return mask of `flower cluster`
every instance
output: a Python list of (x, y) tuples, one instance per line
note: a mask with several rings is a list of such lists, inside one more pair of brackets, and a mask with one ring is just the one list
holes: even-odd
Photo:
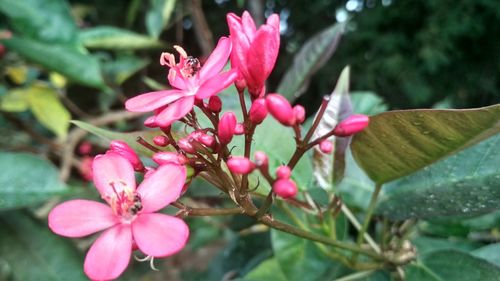
[[(258, 171), (271, 187), (267, 202), (271, 203), (275, 195), (285, 200), (294, 198), (298, 193), (298, 187), (293, 178), (293, 170), (298, 160), (312, 147), (318, 147), (323, 153), (331, 153), (335, 147), (328, 139), (333, 136), (345, 137), (361, 131), (368, 125), (368, 116), (353, 115), (340, 123), (330, 132), (318, 138), (311, 140), (317, 121), (302, 138), (302, 125), (306, 118), (305, 108), (299, 105), (292, 106), (286, 98), (277, 93), (268, 93), (265, 84), (274, 67), (279, 50), (280, 40), (278, 15), (272, 14), (265, 24), (258, 28), (247, 11), (240, 17), (234, 14), (227, 15), (230, 36), (221, 38), (216, 47), (203, 65), (179, 46), (173, 46), (179, 55), (178, 60), (173, 53), (161, 53), (160, 65), (168, 67), (168, 79), (171, 89), (147, 93), (129, 99), (125, 105), (128, 111), (153, 113), (143, 122), (146, 127), (157, 128), (158, 135), (151, 140), (141, 139), (137, 142), (153, 152), (152, 160), (158, 167), (147, 167), (126, 142), (116, 140), (111, 142), (110, 148), (105, 154), (96, 156), (92, 163), (91, 172), (95, 186), (108, 205), (88, 200), (72, 200), (56, 206), (49, 215), (49, 227), (57, 234), (69, 237), (81, 237), (105, 230), (89, 249), (85, 260), (84, 271), (92, 280), (108, 280), (116, 278), (125, 270), (134, 249), (143, 253), (150, 259), (172, 255), (182, 249), (186, 243), (189, 235), (189, 228), (179, 217), (156, 213), (171, 203), (178, 208), (184, 205), (177, 201), (194, 177), (200, 176), (224, 192), (244, 213), (252, 216), (265, 214), (270, 204), (264, 204), (259, 211), (253, 204), (248, 174)], [(256, 151), (250, 161), (254, 131), (269, 115), (296, 133), (297, 150), (286, 165), (279, 166), (272, 175), (266, 152)], [(236, 87), (241, 108), (241, 114), (223, 109), (223, 101), (217, 95), (233, 83)], [(233, 139), (241, 135), (245, 142), (244, 155), (240, 156), (232, 154), (230, 145)], [(198, 117), (201, 113), (211, 122), (210, 126), (201, 126)], [(184, 123), (184, 130), (173, 130), (173, 122)], [(136, 189), (135, 177), (138, 172), (144, 179)], [(229, 60), (232, 66), (228, 71), (222, 71)], [(188, 210), (180, 210), (179, 215), (185, 215)], [(248, 110), (245, 100), (249, 100), (251, 104)]]

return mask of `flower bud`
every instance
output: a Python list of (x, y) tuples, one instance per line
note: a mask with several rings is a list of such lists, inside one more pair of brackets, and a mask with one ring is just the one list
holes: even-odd
[(282, 165), (278, 167), (276, 171), (276, 175), (278, 179), (289, 179), (291, 175), (291, 171), (289, 167), (285, 165)]
[(153, 155), (152, 160), (157, 163), (157, 164), (162, 165), (169, 163), (181, 165), (183, 165), (187, 163), (187, 159), (184, 155), (173, 152), (158, 152)]
[(192, 154), (196, 153), (196, 150), (191, 143), (191, 138), (187, 137), (185, 138), (179, 139), (177, 143), (178, 145), (184, 152)]
[(277, 120), (282, 124), (286, 126), (293, 126), (295, 123), (295, 118), (293, 110), (289, 102), (282, 96), (278, 94), (269, 94), (266, 98), (266, 102), (267, 108), (270, 114)]
[(369, 122), (369, 117), (365, 115), (357, 114), (355, 114), (350, 116), (342, 121), (335, 127), (333, 131), (334, 135), (341, 137), (351, 136), (352, 135), (358, 133), (362, 131), (368, 126)]
[(92, 169), (93, 157), (89, 156), (84, 156), (83, 158), (82, 156), (81, 162), (78, 168), (79, 168), (79, 170), (80, 174), (85, 181), (89, 181), (89, 182), (93, 180), (93, 171)]
[(117, 140), (113, 140), (110, 144), (110, 150), (119, 154), (130, 162), (136, 171), (142, 171), (144, 170), (144, 166), (138, 156), (128, 144), (122, 141)]
[(304, 107), (300, 105), (297, 105), (293, 107), (293, 111), (295, 119), (298, 124), (302, 124), (305, 120), (305, 111)]
[(232, 112), (227, 112), (222, 115), (222, 116), (219, 122), (218, 127), (218, 134), (219, 142), (224, 145), (229, 143), (232, 139), (234, 134), (235, 134), (235, 130), (237, 122), (235, 114)]
[(249, 118), (251, 122), (255, 124), (259, 124), (263, 122), (263, 121), (266, 117), (268, 113), (267, 107), (266, 104), (266, 100), (262, 98), (261, 98), (254, 100), (249, 111)]
[(235, 129), (234, 134), (237, 135), (243, 135), (245, 132), (245, 128), (243, 124), (239, 123), (237, 123)]
[(277, 195), (285, 199), (293, 197), (297, 194), (297, 187), (294, 181), (293, 181), (289, 179), (279, 179), (274, 182), (273, 187), (273, 192)]
[(267, 169), (268, 165), (268, 158), (266, 154), (264, 152), (260, 151), (256, 151), (254, 155), (254, 159), (255, 163), (258, 167), (262, 167), (266, 169)]
[(149, 128), (154, 128), (158, 127), (158, 126), (155, 120), (155, 116), (151, 116), (147, 118), (144, 122), (144, 126), (148, 127)]
[(160, 136), (155, 136), (153, 139), (153, 143), (158, 146), (163, 147), (167, 146), (170, 143), (168, 138), (162, 135), (158, 135)]
[(330, 154), (333, 150), (333, 143), (331, 141), (327, 140), (324, 140), (319, 143), (319, 147), (320, 151), (326, 154)]
[(209, 98), (208, 107), (210, 110), (211, 111), (215, 113), (219, 113), (221, 111), (222, 107), (222, 103), (221, 99), (217, 96), (212, 96)]
[(91, 153), (92, 151), (92, 144), (90, 142), (86, 141), (83, 141), (78, 147), (78, 151), (80, 155), (87, 155)]
[(204, 133), (200, 135), (197, 140), (202, 144), (207, 147), (212, 148), (214, 147), (215, 143), (215, 138), (212, 136)]
[(247, 158), (239, 156), (234, 156), (227, 161), (227, 164), (230, 171), (237, 174), (247, 174), (251, 172), (255, 169), (255, 164), (252, 162)]

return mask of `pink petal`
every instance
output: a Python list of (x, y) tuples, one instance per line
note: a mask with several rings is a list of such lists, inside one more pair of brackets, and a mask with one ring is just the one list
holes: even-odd
[(279, 16), (277, 14), (273, 14), (267, 18), (266, 24), (269, 25), (274, 28), (279, 32), (280, 22)]
[(245, 78), (251, 78), (251, 81), (246, 80), (250, 84), (254, 84), (254, 86), (263, 86), (264, 82), (268, 77), (274, 67), (279, 50), (280, 39), (279, 35), (279, 31), (272, 27), (267, 25), (264, 25), (258, 30), (254, 40), (247, 54), (247, 66), (250, 76)]
[(113, 213), (110, 207), (102, 203), (88, 200), (71, 200), (58, 205), (49, 212), (48, 220), (49, 228), (56, 234), (68, 237), (81, 237), (86, 236), (110, 227), (118, 223), (116, 216)]
[(158, 126), (162, 127), (166, 127), (170, 125), (175, 121), (179, 120), (192, 110), (194, 103), (194, 96), (188, 96), (180, 99), (172, 103), (156, 115), (155, 121)]
[(93, 280), (110, 280), (118, 278), (128, 266), (132, 250), (132, 234), (130, 225), (120, 224), (104, 232), (92, 245), (86, 256), (84, 264), (84, 270), (88, 277)]
[(250, 14), (246, 11), (244, 11), (244, 12), (241, 19), (241, 24), (244, 32), (250, 42), (252, 41), (255, 35), (256, 31), (256, 26), (254, 21)]
[(181, 98), (185, 95), (182, 91), (176, 90), (165, 90), (163, 91), (159, 91), (142, 94), (126, 101), (125, 106), (127, 110), (135, 112), (147, 112), (152, 111), (160, 107), (164, 106)]
[(184, 166), (169, 163), (161, 166), (141, 183), (137, 190), (138, 194), (140, 195), (143, 207), (141, 212), (146, 213), (156, 212), (179, 198), (181, 191), (186, 179), (186, 170)]
[(226, 72), (220, 74), (201, 85), (196, 94), (197, 99), (201, 99), (208, 98), (219, 93), (233, 83), (238, 76), (238, 70), (234, 68)]
[(147, 255), (155, 257), (165, 257), (176, 253), (184, 247), (189, 237), (189, 228), (183, 220), (175, 217), (157, 213), (152, 214), (141, 214), (132, 222), (132, 229), (134, 240), (141, 251)]
[(226, 37), (222, 37), (219, 41), (216, 47), (208, 58), (203, 66), (200, 71), (200, 75), (201, 83), (217, 75), (223, 69), (226, 64), (228, 59), (231, 52), (231, 40)]
[[(136, 186), (134, 170), (132, 164), (127, 159), (115, 152), (110, 151), (103, 155), (99, 155), (95, 157), (92, 168), (93, 172), (94, 183), (97, 189), (103, 198), (115, 195), (115, 191), (119, 193), (126, 188), (134, 190)], [(113, 190), (112, 185), (114, 186), (115, 190)]]

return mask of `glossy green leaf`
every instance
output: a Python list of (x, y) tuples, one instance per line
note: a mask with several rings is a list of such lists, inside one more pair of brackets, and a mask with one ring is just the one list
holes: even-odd
[(467, 253), (476, 249), (482, 245), (477, 242), (473, 242), (463, 239), (454, 239), (436, 238), (424, 236), (419, 236), (412, 240), (413, 245), (416, 247), (419, 256), (424, 256), (433, 252), (445, 250), (452, 250), (459, 251)]
[(423, 169), (418, 172), (406, 177), (390, 183), (383, 188), (384, 193), (379, 202), (377, 212), (393, 219), (405, 219), (410, 217), (425, 218), (435, 218), (440, 216), (481, 214), (500, 209), (500, 171), (498, 167), (500, 160), (500, 134), (484, 141), (459, 153)]
[(149, 60), (140, 58), (133, 56), (120, 56), (114, 60), (107, 62), (103, 64), (103, 71), (106, 77), (113, 81), (114, 84), (120, 85), (123, 83), (133, 75), (145, 67), (149, 64)]
[(500, 268), (500, 243), (494, 243), (475, 250), (471, 252), (472, 255), (479, 258), (486, 260)]
[(315, 35), (306, 42), (296, 55), (292, 66), (286, 73), (280, 83), (276, 92), (277, 92), (285, 96), (288, 100), (293, 101), (307, 90), (310, 79), (312, 75), (328, 61), (336, 49), (344, 29), (344, 24), (335, 24)]
[(500, 128), (500, 104), (482, 108), (459, 110), (436, 110), (430, 109), (393, 111), (382, 113), (372, 117), (368, 128), (353, 137), (351, 145), (354, 157), (358, 163), (374, 181), (381, 184), (412, 173), (444, 157), (452, 154), (499, 132)]
[(261, 281), (265, 280), (282, 281), (288, 281), (287, 277), (285, 276), (280, 267), (278, 262), (275, 258), (271, 258), (264, 261), (246, 275), (244, 279), (246, 281)]
[(437, 251), (425, 256), (420, 260), (406, 267), (406, 281), (459, 281), (470, 280), (493, 281), (497, 281), (500, 274), (500, 268), (482, 259), (477, 258), (465, 253), (453, 250), (444, 250), (440, 251)]
[(0, 175), (0, 210), (18, 208), (40, 203), (51, 198), (51, 197), (65, 193), (67, 190), (63, 183), (59, 180), (58, 170), (51, 163), (32, 154), (26, 153), (12, 153), (2, 152), (0, 155), (0, 169), (2, 172)]
[(76, 37), (77, 27), (71, 14), (67, 1), (55, 0), (2, 0), (0, 3), (0, 12), (9, 19), (9, 25), (17, 32), (31, 38), (46, 42), (52, 42), (71, 43), (76, 41)]
[[(82, 129), (87, 131), (108, 141), (115, 140), (120, 140), (125, 142), (140, 155), (145, 156), (150, 156), (154, 153), (137, 142), (137, 138), (141, 137), (147, 141), (154, 146), (152, 141), (155, 136), (160, 134), (162, 134), (156, 131), (140, 131), (124, 133), (120, 132), (116, 132), (100, 128), (84, 122), (74, 120), (70, 122), (76, 125)], [(165, 148), (160, 148), (163, 150)]]
[(69, 127), (69, 123), (71, 116), (68, 110), (63, 105), (59, 99), (56, 91), (46, 85), (40, 84), (35, 84), (25, 90), (27, 91), (27, 100), (31, 110), (38, 121), (44, 126), (56, 134), (59, 138), (63, 139), (67, 136), (67, 132)]
[(46, 224), (36, 221), (25, 214), (18, 212), (5, 212), (0, 215), (0, 262), (5, 265), (10, 269), (9, 280), (16, 281), (65, 281), (69, 280), (73, 281), (88, 280), (83, 271), (83, 255), (76, 250), (67, 239), (56, 235), (51, 232)]
[(173, 12), (175, 8), (176, 0), (150, 0), (150, 7), (146, 15), (146, 27), (150, 35), (154, 38), (158, 38), (163, 30), (169, 22)]
[(96, 58), (88, 54), (85, 54), (69, 45), (43, 43), (32, 39), (15, 36), (7, 40), (0, 40), (8, 49), (17, 53), (27, 59), (42, 66), (48, 70), (57, 72), (65, 76), (74, 81), (84, 85), (100, 88), (104, 87), (104, 83), (102, 79), (99, 64)]
[(352, 106), (354, 110), (354, 113), (358, 114), (373, 115), (387, 111), (388, 107), (384, 102), (382, 98), (376, 95), (375, 93), (366, 91), (358, 91), (356, 92), (351, 92), (350, 94)]
[(125, 50), (145, 49), (154, 48), (162, 48), (164, 45), (156, 39), (152, 38), (133, 32), (127, 30), (109, 26), (100, 26), (83, 30), (80, 34), (80, 39), (84, 46), (88, 48), (106, 49)]

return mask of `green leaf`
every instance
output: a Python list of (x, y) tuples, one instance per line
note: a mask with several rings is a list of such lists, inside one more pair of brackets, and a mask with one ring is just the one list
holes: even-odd
[[(120, 140), (126, 142), (134, 151), (140, 155), (145, 156), (152, 156), (153, 152), (141, 145), (137, 143), (137, 138), (141, 137), (147, 141), (154, 146), (152, 141), (155, 136), (160, 134), (162, 134), (156, 131), (140, 131), (124, 133), (111, 131), (103, 129), (81, 121), (72, 120), (71, 123), (76, 125), (82, 129), (102, 138), (108, 141), (115, 140)], [(160, 149), (160, 147), (156, 148)], [(165, 148), (161, 148), (163, 150)]]
[(91, 28), (84, 30), (80, 33), (80, 39), (84, 46), (90, 48), (124, 50), (133, 50), (139, 49), (160, 48), (165, 45), (156, 39), (152, 38), (133, 32), (127, 30), (109, 26), (98, 26), (100, 27)]
[(379, 202), (377, 212), (393, 219), (405, 219), (410, 217), (425, 218), (435, 218), (440, 216), (481, 214), (500, 209), (500, 171), (497, 166), (500, 161), (500, 134), (470, 148), (423, 169), (418, 172), (406, 177), (390, 183), (384, 187), (384, 193)]
[(172, 14), (175, 8), (176, 0), (150, 0), (150, 7), (146, 15), (146, 26), (147, 30), (151, 37), (155, 38), (159, 38), (160, 35), (169, 22)]
[(44, 67), (48, 70), (57, 72), (80, 84), (98, 88), (104, 88), (104, 83), (101, 76), (98, 60), (95, 57), (81, 52), (72, 46), (68, 45), (44, 43), (27, 38), (13, 36), (13, 37), (7, 40), (0, 40), (8, 49), (17, 53), (27, 59)]
[(353, 110), (354, 108), (354, 113), (358, 114), (373, 115), (387, 111), (388, 107), (384, 102), (383, 99), (372, 92), (356, 91), (358, 92), (351, 92), (350, 94)]
[(261, 263), (254, 269), (247, 274), (244, 279), (246, 281), (261, 281), (265, 280), (282, 281), (288, 281), (288, 280), (282, 271), (277, 260), (275, 258), (271, 258), (266, 260)]
[(500, 275), (500, 268), (481, 259), (477, 258), (465, 253), (453, 250), (444, 250), (440, 251), (437, 251), (423, 257), (423, 259), (406, 267), (406, 281), (420, 281), (424, 280), (433, 281), (458, 281), (471, 280), (492, 281), (496, 281)]
[(26, 89), (27, 99), (31, 110), (38, 121), (44, 126), (56, 134), (59, 138), (63, 139), (67, 136), (67, 132), (69, 127), (69, 122), (71, 118), (70, 114), (60, 101), (57, 92), (53, 89), (43, 84), (37, 83)]
[(327, 62), (334, 52), (340, 40), (341, 35), (344, 31), (344, 24), (335, 24), (315, 35), (307, 41), (296, 55), (293, 64), (283, 77), (276, 91), (277, 92), (285, 96), (288, 100), (293, 101), (307, 90), (307, 89), (311, 76)]
[(476, 243), (463, 239), (446, 239), (434, 238), (423, 236), (419, 236), (412, 240), (412, 244), (413, 243), (417, 249), (419, 256), (424, 256), (433, 252), (445, 250), (454, 250), (468, 253), (469, 252), (481, 246), (481, 244), (476, 242)]
[[(328, 140), (333, 142), (335, 146), (335, 155), (327, 154), (323, 153), (316, 145), (313, 150), (313, 158), (312, 160), (314, 177), (319, 186), (325, 189), (332, 189), (334, 182), (339, 182), (344, 175), (345, 163), (345, 151), (348, 146), (349, 138), (336, 138), (332, 136)], [(352, 112), (351, 102), (349, 96), (349, 85), (350, 69), (348, 66), (343, 69), (333, 92), (331, 96), (323, 116), (312, 136), (311, 141), (317, 139), (333, 130), (340, 120), (347, 118)]]
[(27, 100), (26, 91), (23, 89), (14, 89), (9, 91), (6, 95), (0, 97), (0, 110), (8, 112), (19, 112), (26, 111), (29, 107), (28, 101)]
[(120, 85), (123, 83), (133, 75), (145, 67), (149, 64), (149, 60), (140, 58), (133, 56), (120, 56), (114, 60), (103, 64), (103, 71), (106, 77), (113, 81), (115, 84)]
[(76, 41), (76, 37), (77, 27), (71, 15), (70, 8), (67, 1), (55, 0), (46, 0), (42, 1), (36, 0), (2, 0), (0, 3), (0, 12), (4, 14), (9, 20), (9, 25), (17, 32), (31, 38), (46, 42), (52, 42), (71, 43)]
[(58, 170), (49, 162), (34, 155), (26, 153), (12, 153), (2, 152), (0, 155), (0, 169), (2, 172), (0, 175), (0, 210), (18, 208), (40, 203), (51, 198), (51, 197), (65, 193), (67, 190), (63, 183), (59, 180)]
[(353, 137), (351, 145), (354, 157), (359, 164), (375, 182), (381, 184), (412, 173), (444, 157), (452, 154), (499, 132), (500, 128), (500, 104), (483, 108), (459, 110), (436, 110), (430, 109), (393, 111), (382, 113), (372, 117), (368, 128)]
[(471, 252), (472, 255), (476, 257), (481, 258), (488, 261), (493, 264), (494, 264), (498, 267), (500, 267), (500, 243), (494, 243), (496, 244), (491, 244), (475, 250)]
[(82, 256), (70, 243), (66, 238), (59, 237), (50, 232), (46, 224), (42, 224), (24, 214), (17, 212), (5, 212), (0, 217), (0, 254), (0, 263), (5, 264), (10, 269), (11, 275), (9, 280), (18, 281), (63, 281), (70, 280), (75, 281), (84, 280), (88, 280), (83, 271), (83, 260)]

